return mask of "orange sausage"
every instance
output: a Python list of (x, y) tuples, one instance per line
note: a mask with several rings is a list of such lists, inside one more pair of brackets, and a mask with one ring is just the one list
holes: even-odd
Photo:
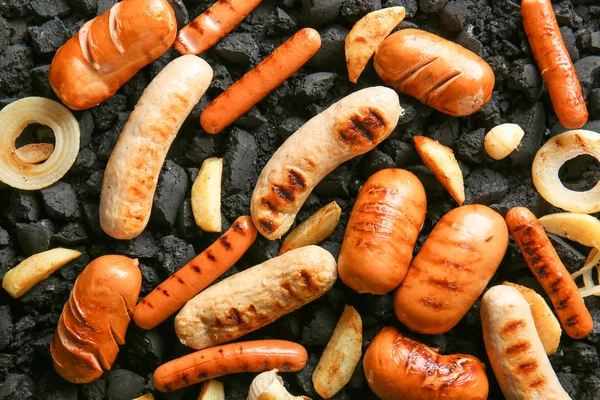
[(178, 32), (174, 45), (175, 49), (182, 54), (199, 54), (205, 51), (214, 45), (224, 37), (240, 23), (262, 0), (218, 0), (216, 3)]
[(457, 324), (475, 302), (493, 276), (504, 256), (508, 243), (508, 232), (506, 224), (500, 215), (486, 206), (474, 204), (456, 208), (445, 214), (432, 231), (413, 261), (405, 278), (395, 295), (395, 311), (399, 320), (412, 330), (427, 334), (440, 334), (448, 331)]
[(550, 0), (523, 0), (521, 4), (521, 10), (524, 28), (532, 51), (545, 82), (548, 88), (548, 92), (556, 114), (560, 122), (565, 128), (572, 129), (579, 128), (585, 124), (588, 118), (588, 112), (578, 77), (562, 38), (552, 7)]
[(423, 344), (408, 338), (392, 327), (385, 327), (373, 340), (366, 351), (363, 362), (364, 370), (367, 381), (372, 391), (382, 400), (436, 400), (440, 399), (449, 400), (486, 400), (488, 393), (489, 387), (483, 363), (474, 356), (461, 354), (443, 355)]
[(241, 216), (233, 223), (228, 231), (209, 247), (159, 285), (136, 306), (134, 314), (134, 322), (143, 329), (153, 329), (174, 313), (238, 261), (241, 257), (253, 243), (257, 236), (257, 231), (252, 222), (251, 216)]
[(571, 337), (577, 339), (583, 338), (593, 330), (593, 320), (586, 306), (577, 286), (564, 266), (541, 225), (533, 213), (524, 207), (515, 207), (506, 214), (506, 221), (510, 231), (517, 243), (530, 269), (551, 300), (558, 317), (565, 332)]
[(174, 11), (167, 0), (123, 0), (100, 16), (85, 23), (77, 34), (70, 39), (56, 52), (49, 70), (49, 81), (52, 88), (65, 105), (75, 110), (83, 110), (97, 105), (115, 94), (118, 89), (142, 68), (163, 54), (172, 44), (175, 38), (177, 27)]
[(194, 384), (225, 375), (246, 372), (262, 372), (271, 370), (275, 368), (284, 372), (296, 372), (303, 368), (307, 362), (308, 356), (304, 347), (292, 342), (280, 340), (260, 340), (234, 343), (201, 350), (163, 364), (155, 371), (153, 376), (154, 386), (161, 392), (170, 392)]
[(414, 245), (424, 221), (426, 209), (426, 197), (424, 188), (418, 178), (410, 172), (402, 169), (384, 169), (374, 174), (366, 181), (359, 194), (355, 203), (347, 226), (338, 261), (339, 276), (345, 284), (360, 293), (384, 294), (396, 288), (403, 280), (407, 272), (412, 256)]
[(301, 67), (317, 52), (321, 45), (320, 34), (315, 30), (308, 27), (299, 31), (277, 48), (265, 59), (211, 102), (201, 114), (200, 122), (205, 131), (212, 134), (218, 133), (228, 126), (281, 84)]

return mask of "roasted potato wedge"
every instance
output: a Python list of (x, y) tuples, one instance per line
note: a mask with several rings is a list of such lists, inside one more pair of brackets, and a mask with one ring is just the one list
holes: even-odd
[(345, 42), (345, 52), (349, 78), (351, 82), (356, 83), (358, 78), (363, 71), (369, 60), (382, 42), (405, 17), (405, 7), (391, 7), (372, 12), (366, 15), (355, 24), (347, 36)]
[(600, 221), (596, 218), (586, 214), (567, 212), (569, 213), (557, 213), (544, 216), (539, 219), (545, 231), (574, 241), (586, 246), (591, 247), (600, 248)]
[(346, 305), (343, 313), (337, 324), (332, 336), (325, 349), (317, 365), (312, 377), (313, 384), (316, 391), (319, 395), (326, 399), (331, 398), (345, 386), (350, 380), (357, 364), (361, 358), (362, 340), (362, 321), (360, 316), (356, 310), (351, 306)]
[(414, 140), (417, 151), (424, 163), (433, 173), (438, 180), (455, 200), (459, 205), (463, 205), (465, 198), (464, 184), (462, 172), (452, 150), (436, 141), (427, 137), (421, 136), (415, 136)]
[(22, 161), (26, 163), (33, 164), (37, 164), (47, 160), (50, 157), (54, 150), (54, 145), (47, 143), (35, 143), (33, 144), (28, 144), (21, 147), (16, 150), (16, 154), (18, 158)]
[(203, 383), (201, 391), (199, 395), (198, 400), (225, 400), (224, 386), (222, 382), (212, 379)]
[(222, 228), (221, 213), (221, 187), (223, 164), (223, 158), (209, 158), (204, 161), (192, 188), (191, 195), (191, 204), (196, 224), (204, 231), (209, 232), (220, 232)]
[(341, 215), (341, 209), (337, 203), (333, 201), (317, 211), (296, 227), (284, 240), (280, 250), (279, 255), (283, 254), (288, 251), (301, 247), (318, 244), (324, 240), (334, 232)]

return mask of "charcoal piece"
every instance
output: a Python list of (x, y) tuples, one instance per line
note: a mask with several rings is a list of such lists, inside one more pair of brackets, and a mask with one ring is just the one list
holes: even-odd
[(55, 17), (61, 17), (69, 14), (71, 10), (67, 1), (68, 0), (31, 0), (29, 4), (30, 10), (37, 16), (44, 19), (47, 19)]
[(50, 275), (47, 279), (43, 280), (37, 284), (19, 299), (24, 304), (33, 306), (38, 310), (46, 309), (55, 305), (60, 298), (69, 288), (63, 280), (54, 275)]
[(141, 263), (139, 265), (141, 271), (142, 277), (142, 285), (140, 295), (145, 297), (149, 293), (161, 283), (163, 279), (162, 280), (155, 268)]
[(307, 346), (325, 346), (331, 337), (340, 316), (330, 308), (320, 308), (311, 316), (311, 320), (305, 325), (302, 331), (302, 337), (301, 344)]
[(5, 50), (7, 49), (10, 44), (10, 39), (11, 33), (7, 20), (4, 18), (0, 17), (0, 54)]
[(186, 153), (186, 158), (199, 166), (205, 159), (216, 155), (217, 151), (217, 147), (216, 140), (214, 135), (199, 134), (193, 137), (192, 142), (189, 146), (189, 149)]
[(584, 263), (587, 257), (580, 252), (566, 241), (560, 237), (552, 234), (547, 233), (548, 236), (551, 242), (558, 254), (560, 259), (570, 273), (574, 273), (580, 269)]
[(433, 174), (429, 168), (424, 165), (412, 165), (405, 168), (414, 174), (420, 180), (424, 187), (428, 198), (431, 196), (433, 197), (438, 196), (446, 192), (441, 184)]
[(268, 122), (267, 118), (263, 116), (259, 110), (255, 107), (252, 107), (249, 111), (245, 113), (236, 120), (235, 124), (245, 129), (254, 129), (267, 122)]
[(324, 178), (314, 189), (314, 193), (320, 196), (329, 197), (349, 197), (349, 187), (352, 176), (352, 172), (347, 164), (342, 164), (331, 173)]
[(493, 170), (485, 168), (481, 168), (473, 171), (465, 180), (465, 191), (466, 203), (472, 203), (489, 205), (499, 201), (505, 197), (508, 191), (508, 182), (503, 175)]
[(259, 59), (259, 50), (257, 44), (249, 33), (231, 33), (223, 38), (214, 48), (214, 52), (225, 60), (235, 64), (240, 64), (246, 66), (257, 63)]
[(188, 24), (190, 19), (188, 11), (185, 5), (182, 0), (168, 0), (173, 9), (177, 21), (178, 29), (181, 29)]
[(75, 247), (74, 250), (78, 250), (82, 253), (81, 255), (65, 265), (58, 270), (57, 274), (73, 284), (79, 275), (87, 265), (91, 262), (91, 258), (87, 253), (85, 248), (79, 247)]
[(366, 179), (378, 171), (389, 168), (395, 168), (395, 164), (393, 159), (387, 154), (376, 149), (373, 149), (364, 156), (359, 165), (358, 168), (359, 173), (362, 178)]
[(78, 386), (63, 379), (53, 370), (49, 370), (44, 375), (39, 383), (38, 391), (43, 394), (44, 400), (78, 400)]
[(564, 26), (559, 29), (566, 48), (572, 61), (572, 62), (576, 62), (579, 58), (579, 51), (576, 44), (576, 37), (571, 28), (567, 26)]
[(257, 157), (257, 145), (253, 136), (246, 131), (238, 128), (233, 128), (230, 133), (227, 144), (227, 151), (224, 158), (223, 175), (223, 193), (228, 194), (232, 194), (249, 191), (256, 181), (254, 164)]
[(470, 2), (469, 0), (455, 0), (445, 4), (439, 15), (440, 19), (440, 24), (445, 29), (451, 32), (459, 32), (470, 18), (470, 12), (469, 8)]
[(216, 64), (213, 68), (213, 79), (211, 82), (209, 90), (211, 96), (216, 96), (224, 91), (234, 83), (227, 69), (224, 65), (220, 64)]
[(91, 112), (86, 110), (81, 113), (78, 119), (80, 130), (80, 149), (88, 146), (91, 141), (93, 132), (95, 127), (93, 116)]
[(52, 239), (59, 244), (69, 246), (73, 246), (85, 242), (88, 238), (88, 236), (85, 227), (82, 222), (78, 221), (67, 223), (58, 233), (54, 235)]
[(28, 8), (29, 0), (7, 0), (2, 3), (2, 7), (0, 7), (0, 15), (8, 18), (15, 17), (22, 17), (26, 15)]
[[(598, 81), (600, 77), (600, 56), (588, 56), (578, 60), (575, 64), (575, 69), (583, 91), (584, 97), (587, 97), (592, 88), (597, 87)], [(1, 58), (0, 60), (0, 66), (2, 65)], [(0, 76), (0, 84), (1, 82), (1, 74)]]
[(103, 184), (104, 170), (95, 170), (90, 176), (86, 182), (86, 187), (88, 190), (88, 194), (93, 196), (100, 197)]
[(98, 0), (69, 0), (69, 3), (72, 9), (77, 12), (86, 16), (91, 16), (96, 15), (97, 10), (98, 6)]
[(445, 115), (441, 121), (430, 125), (427, 130), (427, 136), (433, 139), (446, 146), (451, 146), (458, 138), (460, 134), (460, 131), (458, 119), (451, 117), (446, 117)]
[(405, 142), (401, 140), (395, 139), (391, 139), (384, 142), (382, 146), (384, 152), (392, 157), (394, 162), (397, 167), (403, 167), (414, 164), (418, 163), (420, 159), (416, 150), (414, 144)]
[(556, 375), (560, 383), (563, 388), (573, 400), (578, 398), (578, 388), (580, 380), (576, 374), (567, 372), (557, 371)]
[(36, 385), (33, 379), (26, 375), (9, 373), (0, 389), (0, 399), (5, 400), (33, 400), (35, 397), (36, 389)]
[(509, 77), (508, 86), (512, 89), (525, 94), (529, 101), (534, 102), (538, 100), (542, 94), (543, 84), (541, 75), (536, 65), (520, 60), (514, 63), (511, 76)]
[(482, 163), (486, 155), (483, 144), (486, 131), (483, 127), (472, 132), (465, 132), (460, 136), (455, 145), (455, 154), (458, 159), (466, 163), (477, 164)]
[(301, 0), (301, 2), (305, 12), (305, 17), (309, 26), (320, 26), (328, 24), (337, 18), (340, 14), (340, 10), (344, 0), (330, 0), (326, 1), (318, 0)]
[(484, 104), (480, 111), (476, 114), (476, 118), (479, 118), (483, 124), (488, 130), (502, 123), (500, 107), (498, 103), (497, 97), (493, 94), (491, 98), (488, 102)]
[(160, 239), (157, 243), (159, 250), (157, 255), (158, 263), (157, 269), (164, 279), (166, 278), (174, 273), (185, 265), (195, 257), (195, 254), (193, 246), (185, 241), (172, 235), (170, 235)]
[(315, 101), (325, 98), (333, 86), (336, 78), (338, 74), (327, 72), (318, 72), (306, 76), (302, 81), (298, 91), (299, 96), (300, 96), (311, 101)]
[(9, 245), (10, 241), (10, 237), (7, 231), (0, 227), (0, 246), (5, 246)]
[(142, 94), (151, 81), (148, 79), (145, 68), (137, 73), (128, 81), (122, 86), (121, 91), (123, 93), (127, 96), (127, 105), (128, 109), (133, 109), (139, 100)]
[(595, 347), (581, 341), (563, 341), (557, 352), (551, 359), (552, 364), (555, 368), (559, 368), (567, 366), (571, 368), (572, 371), (591, 372), (600, 367), (600, 359), (597, 351)]
[(276, 7), (271, 16), (271, 22), (266, 30), (269, 35), (284, 35), (288, 34), (297, 30), (297, 23), (290, 15), (280, 8)]
[(48, 81), (49, 65), (44, 65), (31, 69), (31, 78), (34, 89), (38, 95), (45, 97), (52, 97), (54, 93)]
[(277, 321), (277, 329), (278, 335), (280, 335), (287, 340), (291, 340), (294, 341), (298, 340), (300, 334), (302, 329), (302, 322), (299, 313), (292, 313), (284, 316)]
[(427, 13), (436, 13), (442, 10), (446, 4), (448, 0), (419, 0), (419, 7), (422, 12)]
[(526, 133), (521, 142), (518, 151), (513, 151), (508, 157), (513, 166), (531, 165), (536, 153), (541, 146), (545, 131), (545, 109), (543, 103), (539, 102), (534, 104), (531, 108), (524, 110), (519, 110), (514, 114), (511, 122), (519, 125)]
[(48, 250), (50, 246), (51, 239), (54, 233), (54, 225), (50, 220), (44, 219), (37, 222), (27, 223), (18, 223), (16, 228), (17, 238), (25, 254), (29, 256), (35, 254)]
[(33, 63), (32, 52), (30, 48), (22, 44), (16, 44), (7, 48), (4, 52), (0, 54), (0, 97), (9, 97), (18, 93), (22, 90), (27, 91), (30, 86), (30, 72), (33, 67)]
[(355, 23), (365, 15), (371, 12), (378, 10), (382, 8), (382, 4), (381, 0), (344, 0), (340, 9), (342, 17), (343, 17), (350, 23)]
[(504, 216), (511, 209), (518, 206), (522, 206), (527, 208), (533, 212), (536, 216), (540, 217), (551, 212), (552, 212), (552, 206), (541, 197), (533, 185), (530, 179), (522, 179), (526, 182), (514, 188), (511, 188), (503, 199), (495, 204), (490, 205), (490, 207)]
[(321, 46), (317, 52), (307, 63), (307, 65), (323, 69), (329, 69), (335, 65), (345, 65), (345, 39), (349, 32), (349, 30), (344, 27), (337, 25), (331, 25), (322, 30), (319, 31), (321, 38)]
[(0, 278), (10, 269), (17, 265), (17, 260), (16, 255), (14, 251), (11, 247), (0, 248)]
[(103, 14), (107, 11), (115, 4), (119, 1), (117, 0), (97, 0), (97, 8), (96, 13), (98, 16)]
[(100, 135), (96, 136), (97, 144), (97, 155), (100, 160), (107, 161), (112, 153), (114, 148), (123, 129), (125, 125), (129, 118), (130, 113), (126, 112), (119, 112), (117, 115), (117, 121), (111, 129), (105, 132)]
[(361, 315), (370, 316), (374, 317), (378, 319), (382, 319), (385, 315), (390, 313), (393, 314), (394, 312), (394, 303), (391, 294), (379, 295), (366, 294), (362, 296), (361, 304), (360, 302), (357, 306), (357, 309)]
[(258, 235), (258, 237), (250, 248), (249, 251), (253, 264), (253, 265), (257, 265), (277, 256), (280, 248), (281, 243), (277, 241), (272, 241), (265, 238), (261, 235)]
[(418, 9), (418, 4), (417, 0), (386, 0), (384, 3), (384, 8), (399, 6), (403, 6), (406, 11), (406, 17), (409, 18), (413, 17), (416, 13)]
[(127, 104), (127, 97), (121, 94), (115, 94), (114, 96), (101, 103), (97, 106), (92, 108), (91, 111), (94, 121), (95, 128), (100, 132), (104, 132), (114, 126), (117, 121), (119, 112), (125, 111)]
[(173, 226), (176, 221), (178, 212), (183, 202), (188, 186), (188, 178), (184, 169), (171, 160), (167, 160), (159, 176), (158, 182), (153, 201), (151, 216), (152, 221), (162, 226)]
[(97, 161), (97, 156), (93, 149), (89, 148), (85, 148), (80, 150), (74, 163), (71, 170), (74, 174), (79, 175), (87, 175), (94, 170), (95, 165)]
[(560, 26), (567, 25), (574, 28), (578, 28), (583, 23), (582, 19), (575, 11), (573, 6), (570, 1), (563, 1), (552, 5), (555, 15), (557, 21)]
[(162, 363), (166, 348), (163, 337), (155, 330), (145, 330), (135, 327), (131, 327), (131, 330), (127, 332), (127, 337), (126, 339), (128, 346), (124, 347), (127, 358), (127, 363), (137, 371), (145, 371), (149, 373), (153, 371)]
[(598, 53), (600, 50), (600, 31), (596, 31), (591, 34), (591, 46), (592, 50), (594, 53)]
[(182, 204), (178, 214), (177, 221), (177, 229), (180, 235), (188, 239), (193, 237), (197, 235), (202, 235), (202, 232), (198, 226), (196, 225), (191, 205), (191, 198), (186, 198)]
[(279, 127), (279, 131), (281, 139), (285, 140), (291, 136), (295, 132), (307, 122), (303, 119), (298, 117), (289, 117), (282, 121)]
[(123, 369), (113, 369), (107, 373), (108, 385), (106, 395), (106, 400), (115, 400), (132, 399), (141, 395), (144, 388), (145, 382), (144, 378), (131, 371)]
[(66, 220), (77, 220), (81, 215), (81, 211), (77, 201), (77, 197), (73, 188), (70, 184), (62, 182), (58, 182), (48, 187), (41, 190), (42, 199), (46, 211), (52, 218)]
[(340, 256), (339, 255), (341, 248), (341, 243), (332, 241), (326, 241), (320, 244), (320, 246), (325, 250), (326, 250), (331, 253), (334, 258), (336, 259)]
[(5, 347), (11, 343), (13, 338), (13, 326), (12, 315), (9, 306), (5, 305), (0, 306), (0, 351)]
[(597, 374), (585, 374), (583, 378), (580, 382), (579, 389), (578, 388), (579, 395), (578, 400), (598, 400), (598, 393), (600, 393), (600, 378)]
[(9, 212), (12, 217), (17, 221), (28, 221), (26, 222), (37, 221), (41, 218), (42, 208), (38, 193), (33, 191), (15, 190), (12, 194), (10, 199)]
[(232, 223), (236, 219), (241, 216), (246, 215), (250, 215), (250, 197), (244, 194), (239, 193), (228, 197), (224, 199), (222, 205), (223, 209), (223, 213), (226, 219)]
[(319, 355), (312, 353), (310, 353), (305, 367), (295, 374), (296, 382), (302, 389), (306, 395), (312, 398), (319, 398), (318, 395), (314, 389), (312, 380), (312, 376), (317, 365), (319, 361)]
[(481, 56), (482, 52), (483, 45), (474, 31), (474, 26), (469, 24), (460, 32), (456, 38), (456, 43), (464, 47), (472, 52)]
[(67, 29), (61, 20), (57, 19), (53, 19), (38, 26), (32, 26), (28, 27), (28, 32), (29, 32), (33, 49), (38, 54), (48, 54), (56, 51), (69, 37)]
[(145, 230), (138, 236), (130, 240), (124, 241), (116, 241), (112, 243), (113, 250), (120, 254), (122, 254), (134, 258), (150, 258), (155, 256), (159, 250), (150, 231)]

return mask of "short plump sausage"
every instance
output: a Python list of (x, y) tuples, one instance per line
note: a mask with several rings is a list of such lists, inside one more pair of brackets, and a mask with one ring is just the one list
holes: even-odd
[(384, 169), (373, 174), (365, 183), (359, 193), (355, 203), (347, 226), (338, 261), (338, 270), (340, 278), (345, 284), (360, 293), (384, 294), (396, 288), (401, 283), (405, 276), (412, 258), (413, 248), (424, 221), (426, 209), (426, 195), (422, 184), (413, 173), (401, 169)]

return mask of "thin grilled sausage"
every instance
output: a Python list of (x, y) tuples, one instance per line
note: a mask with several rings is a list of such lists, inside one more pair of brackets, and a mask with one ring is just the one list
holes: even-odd
[(483, 297), (480, 308), (485, 346), (492, 368), (500, 386), (507, 400), (528, 400), (532, 399), (557, 400), (571, 399), (561, 386), (552, 368), (536, 330), (528, 302), (524, 298), (517, 289), (509, 286), (499, 285), (488, 290)]
[(417, 177), (409, 171), (398, 169), (384, 169), (373, 174), (365, 183), (359, 193), (355, 203), (347, 226), (338, 261), (338, 270), (340, 278), (345, 284), (360, 293), (385, 294), (399, 286), (406, 274), (412, 257), (414, 245), (424, 221), (426, 209), (426, 196), (423, 186)]
[(184, 305), (188, 301), (204, 289), (239, 260), (256, 239), (257, 232), (249, 216), (241, 216), (231, 225), (230, 229), (208, 248), (158, 286), (135, 307), (134, 320), (137, 325), (145, 329), (152, 329), (161, 323)]
[(586, 306), (577, 286), (564, 266), (541, 225), (533, 213), (524, 207), (516, 207), (507, 212), (506, 219), (510, 232), (515, 239), (530, 269), (549, 297), (552, 303), (562, 327), (569, 336), (576, 339), (583, 338), (593, 330), (593, 320)]
[(267, 238), (273, 240), (279, 238), (287, 232), (293, 223), (296, 215), (316, 185), (328, 174), (341, 164), (372, 149), (390, 135), (404, 111), (400, 106), (398, 96), (393, 90), (383, 87), (372, 87), (350, 94), (310, 120), (287, 139), (271, 158), (259, 176), (251, 201), (251, 214), (257, 230)]
[(315, 30), (308, 27), (299, 31), (277, 48), (264, 60), (227, 89), (211, 102), (201, 114), (200, 122), (205, 131), (212, 134), (220, 132), (249, 110), (299, 69), (317, 52), (321, 45), (320, 34)]
[(307, 362), (308, 356), (304, 347), (296, 343), (280, 340), (259, 340), (253, 341), (233, 343), (201, 350), (163, 364), (154, 372), (153, 381), (156, 388), (163, 392), (170, 392), (194, 384), (225, 375), (248, 372), (262, 372), (271, 370), (275, 368), (283, 372), (296, 372), (303, 368)]
[(506, 224), (500, 215), (486, 206), (474, 204), (456, 208), (445, 214), (434, 228), (414, 259), (404, 280), (396, 292), (394, 301), (395, 311), (399, 320), (412, 330), (427, 334), (439, 334), (447, 332), (460, 321), (483, 291), (500, 264), (506, 251), (508, 243), (508, 230)]
[(547, 87), (554, 110), (560, 122), (565, 128), (572, 129), (579, 128), (585, 124), (588, 118), (588, 113), (581, 86), (574, 67), (562, 38), (560, 31), (550, 0), (522, 0), (521, 5), (521, 10), (524, 28), (532, 51)]

